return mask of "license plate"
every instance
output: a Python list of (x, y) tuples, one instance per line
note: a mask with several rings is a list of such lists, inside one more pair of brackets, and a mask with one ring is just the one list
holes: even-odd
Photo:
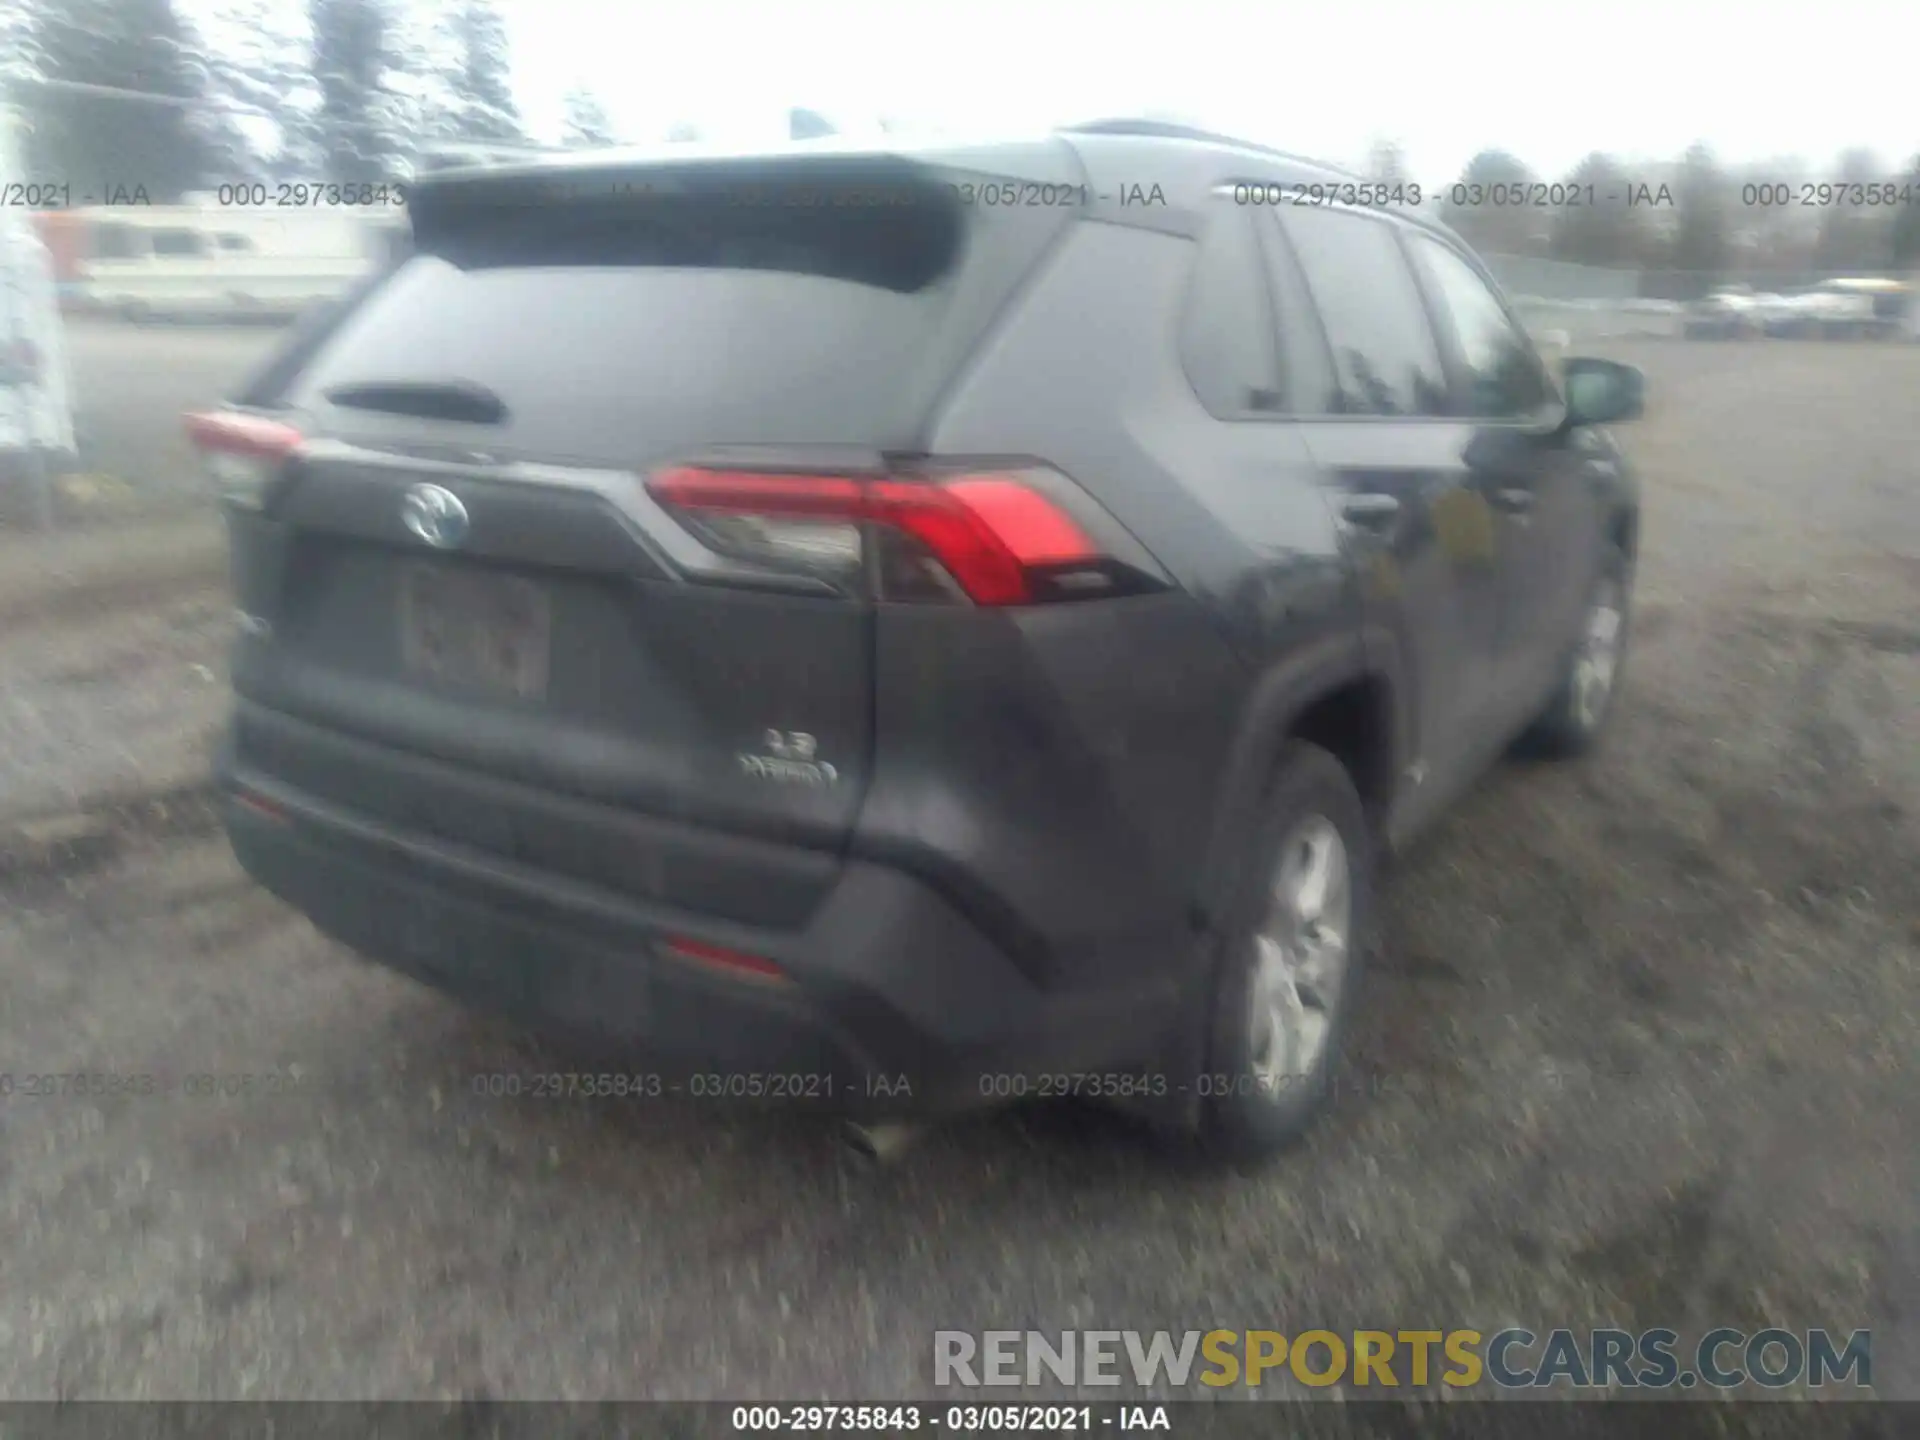
[(409, 673), (442, 686), (531, 699), (543, 697), (547, 688), (551, 619), (549, 599), (540, 587), (525, 579), (428, 565), (412, 565), (403, 574), (400, 595), (401, 660)]

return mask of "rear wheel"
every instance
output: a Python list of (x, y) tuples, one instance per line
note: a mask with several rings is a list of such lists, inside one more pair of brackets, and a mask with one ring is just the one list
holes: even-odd
[(1373, 926), (1373, 861), (1370, 829), (1352, 779), (1332, 754), (1296, 741), (1283, 754), (1268, 800), (1266, 823), (1251, 853), (1218, 965), (1207, 1073), (1201, 1080), (1201, 1139), (1215, 1153), (1252, 1158), (1275, 1152), (1299, 1136), (1326, 1105)]
[(1581, 631), (1570, 650), (1561, 679), (1542, 713), (1522, 739), (1523, 750), (1548, 757), (1570, 758), (1587, 753), (1597, 745), (1611, 711), (1626, 654), (1630, 597), (1630, 565), (1624, 553), (1612, 548), (1607, 565), (1595, 585), (1582, 619)]

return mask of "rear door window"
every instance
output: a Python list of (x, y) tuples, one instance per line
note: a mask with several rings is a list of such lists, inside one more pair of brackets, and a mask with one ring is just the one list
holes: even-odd
[(1450, 410), (1446, 375), (1420, 292), (1389, 220), (1334, 207), (1286, 207), (1281, 224), (1296, 254), (1324, 326), (1335, 369), (1334, 411), (1343, 414), (1383, 416), (1443, 416)]
[(1191, 385), (1209, 412), (1221, 419), (1270, 416), (1281, 410), (1281, 379), (1270, 315), (1270, 302), (1249, 211), (1218, 200), (1195, 257), (1180, 337), (1181, 357)]
[(1293, 416), (1313, 416), (1339, 412), (1341, 405), (1325, 334), (1297, 262), (1281, 234), (1273, 212), (1261, 210), (1257, 222), (1273, 300), (1283, 368), (1286, 410)]

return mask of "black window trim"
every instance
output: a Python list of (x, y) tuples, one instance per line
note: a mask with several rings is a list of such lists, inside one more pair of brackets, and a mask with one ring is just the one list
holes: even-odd
[[(1437, 322), (1427, 288), (1405, 246), (1404, 233), (1411, 230), (1432, 234), (1423, 227), (1416, 227), (1397, 214), (1370, 207), (1331, 202), (1312, 205), (1317, 211), (1335, 211), (1386, 225), (1420, 298), (1423, 313), (1441, 365), (1450, 400), (1450, 409), (1459, 402), (1455, 397), (1456, 380), (1451, 359), (1451, 340)], [(1458, 415), (1383, 415), (1367, 413), (1320, 412), (1275, 416), (1295, 423), (1378, 424), (1416, 424), (1457, 423)], [(1338, 371), (1324, 317), (1286, 227), (1279, 208), (1271, 210), (1271, 229), (1288, 261), (1302, 278), (1306, 299), (1314, 314), (1328, 362), (1337, 378)]]
[[(1196, 401), (1207, 414), (1220, 422), (1234, 424), (1276, 424), (1292, 418), (1287, 410), (1291, 389), (1275, 320), (1276, 306), (1257, 231), (1252, 228), (1245, 207), (1236, 207), (1229, 213), (1253, 242), (1255, 280), (1263, 305), (1257, 307), (1265, 317), (1265, 343), (1281, 402), (1277, 409), (1246, 408), (1223, 414), (1213, 409), (1195, 382), (1187, 363), (1186, 326), (1193, 309), (1195, 292), (1201, 280), (1202, 260), (1215, 226), (1224, 222), (1219, 211), (1208, 215), (1197, 228), (1194, 240), (1194, 253), (1182, 291), (1175, 342), (1177, 364)], [(1208, 197), (1210, 201), (1232, 194), (1232, 183), (1214, 187)]]
[[(1272, 292), (1271, 270), (1276, 266), (1284, 267), (1293, 278), (1299, 304), (1303, 306), (1317, 342), (1323, 377), (1337, 384), (1338, 365), (1325, 320), (1299, 258), (1275, 211), (1269, 211), (1270, 223), (1258, 226), (1263, 254), (1270, 254), (1268, 290)], [(1282, 417), (1292, 421), (1354, 419), (1363, 417), (1345, 416), (1330, 410), (1292, 411)], [(1276, 332), (1285, 321), (1276, 295), (1272, 300)], [(1291, 403), (1299, 398), (1294, 385), (1283, 386), (1283, 398)]]

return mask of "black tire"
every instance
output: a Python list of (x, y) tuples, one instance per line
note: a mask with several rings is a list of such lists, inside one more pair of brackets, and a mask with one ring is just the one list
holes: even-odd
[[(1261, 829), (1238, 883), (1217, 960), (1209, 1023), (1207, 1072), (1200, 1085), (1199, 1141), (1206, 1152), (1219, 1157), (1252, 1160), (1275, 1154), (1300, 1137), (1329, 1103), (1345, 1036), (1376, 929), (1374, 839), (1362, 803), (1346, 768), (1329, 753), (1313, 745), (1291, 741), (1282, 753), (1270, 786)], [(1350, 913), (1343, 978), (1326, 1013), (1326, 1039), (1316, 1062), (1298, 1078), (1271, 1085), (1257, 1078), (1255, 1033), (1255, 982), (1261, 949), (1258, 937), (1269, 912), (1284, 845), (1298, 838), (1316, 817), (1329, 823), (1344, 845)]]
[[(1631, 627), (1632, 571), (1630, 559), (1615, 546), (1611, 546), (1582, 618), (1582, 632), (1571, 641), (1559, 680), (1542, 712), (1523, 735), (1518, 747), (1522, 753), (1540, 758), (1565, 759), (1586, 755), (1598, 746), (1614, 708), (1628, 655)], [(1611, 594), (1618, 619), (1611, 668), (1604, 696), (1598, 704), (1582, 700), (1581, 664), (1586, 652), (1589, 623), (1597, 607)]]

